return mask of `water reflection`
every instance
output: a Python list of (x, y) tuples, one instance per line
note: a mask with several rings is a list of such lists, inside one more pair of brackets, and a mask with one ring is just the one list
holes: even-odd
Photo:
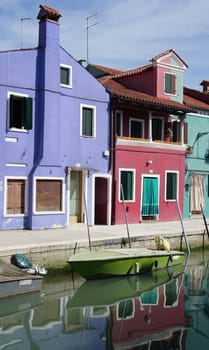
[(209, 300), (208, 296), (209, 290), (209, 267), (207, 262), (200, 265), (189, 264), (185, 272), (164, 270), (158, 273), (148, 274), (139, 277), (121, 278), (85, 282), (84, 280), (77, 280), (73, 282), (68, 276), (59, 281), (57, 279), (47, 280), (41, 293), (30, 294), (22, 296), (0, 299), (0, 350), (28, 350), (49, 349), (72, 350), (83, 349), (87, 350), (98, 349), (118, 350), (127, 349), (149, 350), (168, 349), (176, 350), (180, 349), (191, 350), (201, 346), (201, 349), (209, 347)]
[[(75, 295), (70, 301), (67, 306), (70, 314), (74, 313), (82, 326), (80, 332), (80, 338), (87, 341), (92, 338), (96, 328), (93, 324), (100, 322), (100, 330), (97, 329), (97, 343), (98, 349), (150, 349), (157, 344), (161, 344), (164, 339), (171, 349), (174, 349), (173, 345), (179, 343), (179, 331), (184, 325), (184, 290), (182, 284), (183, 274), (170, 273), (169, 271), (165, 270), (160, 272), (139, 277), (132, 277), (124, 279), (112, 279), (100, 281), (89, 281), (84, 283)], [(90, 350), (90, 346), (84, 348)], [(158, 347), (162, 350), (162, 346)], [(97, 291), (96, 296), (94, 291)], [(79, 348), (78, 343), (76, 348)]]

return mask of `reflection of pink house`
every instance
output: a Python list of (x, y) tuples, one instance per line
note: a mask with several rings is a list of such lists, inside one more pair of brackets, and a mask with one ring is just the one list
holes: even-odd
[(112, 307), (111, 312), (113, 320), (112, 335), (112, 341), (114, 345), (114, 349), (126, 349), (143, 344), (147, 344), (156, 341), (169, 341), (169, 339), (172, 335), (172, 341), (179, 342), (178, 336), (184, 326), (184, 290), (181, 284), (181, 279), (175, 279), (170, 282), (159, 287), (151, 291), (143, 293), (140, 298), (130, 299), (126, 301), (120, 302)]
[(112, 195), (113, 202), (112, 209), (112, 224), (124, 223), (123, 198), (122, 187), (123, 189), (129, 223), (135, 223), (148, 219), (165, 221), (179, 219), (176, 204), (176, 198), (179, 202), (181, 210), (183, 210), (185, 151), (187, 140), (186, 129), (184, 121), (186, 113), (189, 109), (183, 104), (183, 79), (184, 71), (187, 67), (183, 60), (171, 49), (151, 59), (151, 64), (139, 68), (124, 72), (112, 70), (108, 68), (92, 64), (88, 68), (110, 92), (111, 100), (112, 135), (111, 170), (113, 182)]

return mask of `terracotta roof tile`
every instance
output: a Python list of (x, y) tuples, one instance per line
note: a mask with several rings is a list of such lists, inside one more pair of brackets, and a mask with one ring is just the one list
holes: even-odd
[(170, 100), (155, 97), (151, 95), (141, 92), (137, 90), (131, 89), (116, 81), (111, 77), (104, 77), (104, 78), (100, 80), (103, 85), (104, 86), (110, 90), (113, 96), (125, 99), (134, 101), (140, 104), (148, 104), (151, 106), (161, 106), (165, 108), (171, 109), (177, 112), (179, 111), (183, 112), (187, 112), (192, 111), (190, 107), (180, 103)]
[(185, 87), (184, 88), (184, 101), (186, 105), (192, 107), (192, 108), (209, 110), (209, 94), (204, 93), (197, 90), (192, 89)]
[(38, 15), (37, 18), (38, 19), (42, 20), (43, 19), (50, 19), (56, 21), (58, 21), (61, 16), (61, 15), (58, 10), (57, 10), (46, 5), (40, 5), (40, 10)]
[(112, 68), (100, 65), (94, 64), (90, 64), (94, 67), (109, 74), (110, 75), (114, 75), (122, 73), (122, 71), (117, 69)]
[(129, 76), (131, 76), (139, 74), (148, 70), (151, 70), (153, 68), (152, 64), (148, 64), (150, 65), (147, 65), (140, 67), (130, 70), (123, 72), (120, 73), (115, 75), (114, 78), (117, 79)]

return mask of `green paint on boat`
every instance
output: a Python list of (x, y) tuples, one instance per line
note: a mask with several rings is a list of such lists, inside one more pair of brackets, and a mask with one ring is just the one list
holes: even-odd
[(134, 249), (130, 248), (131, 249), (116, 249), (96, 251), (92, 251), (77, 253), (71, 256), (68, 261), (71, 266), (72, 270), (78, 273), (84, 278), (88, 279), (112, 276), (131, 275), (141, 274), (168, 267), (184, 263), (186, 253), (178, 251), (173, 251), (155, 250), (143, 248)]

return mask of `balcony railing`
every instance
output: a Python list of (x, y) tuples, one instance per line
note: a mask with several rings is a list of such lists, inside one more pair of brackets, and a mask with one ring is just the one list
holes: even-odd
[(116, 143), (118, 145), (122, 145), (139, 146), (152, 147), (161, 148), (182, 149), (186, 149), (186, 145), (178, 141), (176, 142), (165, 140), (156, 140), (154, 141), (148, 138), (135, 138), (124, 136), (117, 136)]

